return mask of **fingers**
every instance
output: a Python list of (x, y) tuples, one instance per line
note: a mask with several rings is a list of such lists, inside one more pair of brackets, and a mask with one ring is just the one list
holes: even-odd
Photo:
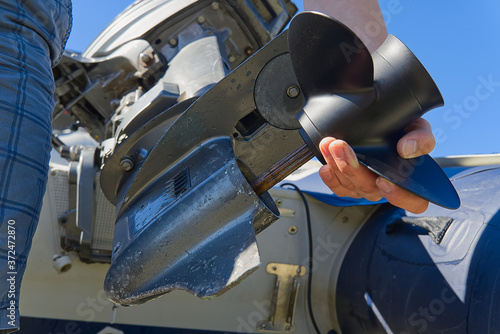
[[(384, 197), (392, 204), (414, 213), (423, 213), (427, 208), (429, 202), (400, 188), (385, 179), (378, 176), (359, 163), (353, 150), (346, 142), (329, 137), (322, 140), (320, 144), (320, 149), (327, 163), (327, 165), (321, 167), (319, 173), (324, 183), (337, 195), (342, 197), (365, 198), (371, 201), (377, 201)], [(422, 130), (420, 128), (412, 132)]]
[(345, 196), (357, 198), (361, 197), (350, 180), (344, 175), (340, 171), (335, 160), (334, 156), (329, 148), (332, 143), (335, 142), (335, 138), (324, 138), (320, 144), (320, 148), (327, 164), (320, 169), (320, 175), (324, 183), (336, 194), (343, 197)]
[(341, 197), (361, 198), (361, 195), (357, 191), (349, 189), (342, 184), (336, 174), (336, 173), (332, 172), (330, 165), (325, 165), (320, 168), (319, 174), (325, 184), (337, 195)]
[(363, 197), (371, 201), (377, 201), (381, 199), (381, 193), (375, 183), (376, 176), (364, 166), (360, 165), (353, 150), (346, 142), (332, 138), (325, 138), (320, 144), (320, 148), (328, 165), (321, 167), (320, 174), (324, 183), (335, 193), (339, 196), (346, 196), (358, 198)]
[(330, 152), (333, 152), (334, 158), (340, 173), (344, 177), (348, 179), (356, 191), (363, 197), (373, 201), (380, 200), (380, 192), (375, 183), (376, 178), (375, 174), (370, 171), (364, 166), (359, 163), (355, 154), (351, 147), (345, 142), (341, 140), (337, 140), (329, 145)]
[(392, 183), (381, 177), (377, 177), (376, 184), (383, 194), (384, 197), (392, 204), (396, 206), (404, 209), (413, 213), (418, 214), (424, 212), (427, 208), (429, 203), (425, 200), (402, 189), (398, 187)]
[(431, 152), (435, 146), (435, 140), (431, 126), (425, 119), (421, 118), (411, 124), (405, 129), (407, 133), (398, 141), (397, 150), (401, 157), (406, 158), (414, 158)]

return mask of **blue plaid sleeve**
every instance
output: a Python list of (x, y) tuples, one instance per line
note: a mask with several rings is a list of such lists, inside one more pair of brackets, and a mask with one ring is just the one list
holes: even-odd
[(54, 85), (51, 67), (60, 59), (71, 25), (71, 0), (1, 0), (0, 5), (0, 329), (15, 329), (19, 327), (19, 296), (22, 276), (39, 216), (46, 184), (51, 143), (51, 120), (54, 103)]

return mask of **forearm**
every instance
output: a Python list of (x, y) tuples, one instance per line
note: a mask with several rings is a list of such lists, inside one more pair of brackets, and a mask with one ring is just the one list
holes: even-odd
[(340, 21), (356, 33), (372, 53), (383, 43), (387, 36), (387, 31), (383, 17), (377, 0), (304, 0), (304, 4), (305, 10), (322, 12)]

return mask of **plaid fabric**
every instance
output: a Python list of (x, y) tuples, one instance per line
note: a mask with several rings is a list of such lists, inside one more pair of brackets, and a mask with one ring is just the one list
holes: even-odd
[(47, 179), (49, 156), (51, 148), (51, 118), (54, 105), (54, 84), (51, 68), (60, 58), (71, 27), (71, 0), (1, 0), (0, 5), (0, 329), (11, 329), (19, 327), (19, 296), (22, 277), (38, 220)]

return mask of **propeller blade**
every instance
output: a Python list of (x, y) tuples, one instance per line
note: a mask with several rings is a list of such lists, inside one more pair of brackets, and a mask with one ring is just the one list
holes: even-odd
[(340, 91), (369, 88), (373, 86), (373, 62), (369, 51), (361, 41), (351, 30), (341, 23), (332, 19), (324, 14), (312, 12), (303, 12), (294, 17), (289, 28), (288, 39), (289, 50), (294, 72), (306, 98), (311, 95), (315, 95)]
[(402, 188), (430, 202), (449, 209), (458, 209), (460, 206), (460, 199), (455, 189), (442, 169), (430, 155), (424, 155), (417, 158), (407, 159), (400, 157), (397, 151), (393, 150), (388, 147), (378, 149), (363, 147), (353, 147), (360, 163), (372, 171)]
[(288, 38), (290, 57), (299, 83), (306, 99), (303, 111), (297, 116), (302, 127), (300, 132), (304, 140), (321, 162), (325, 162), (318, 148), (320, 141), (327, 136), (345, 140), (353, 147), (361, 163), (379, 175), (414, 194), (443, 207), (454, 209), (460, 207), (460, 200), (456, 191), (443, 171), (430, 156), (407, 160), (400, 157), (396, 149), (397, 138), (401, 137), (406, 127), (428, 111), (443, 104), (442, 97), (434, 82), (423, 66), (408, 48), (394, 36), (390, 36), (372, 56), (356, 35), (341, 23), (321, 13), (306, 12), (298, 15), (291, 21)]

